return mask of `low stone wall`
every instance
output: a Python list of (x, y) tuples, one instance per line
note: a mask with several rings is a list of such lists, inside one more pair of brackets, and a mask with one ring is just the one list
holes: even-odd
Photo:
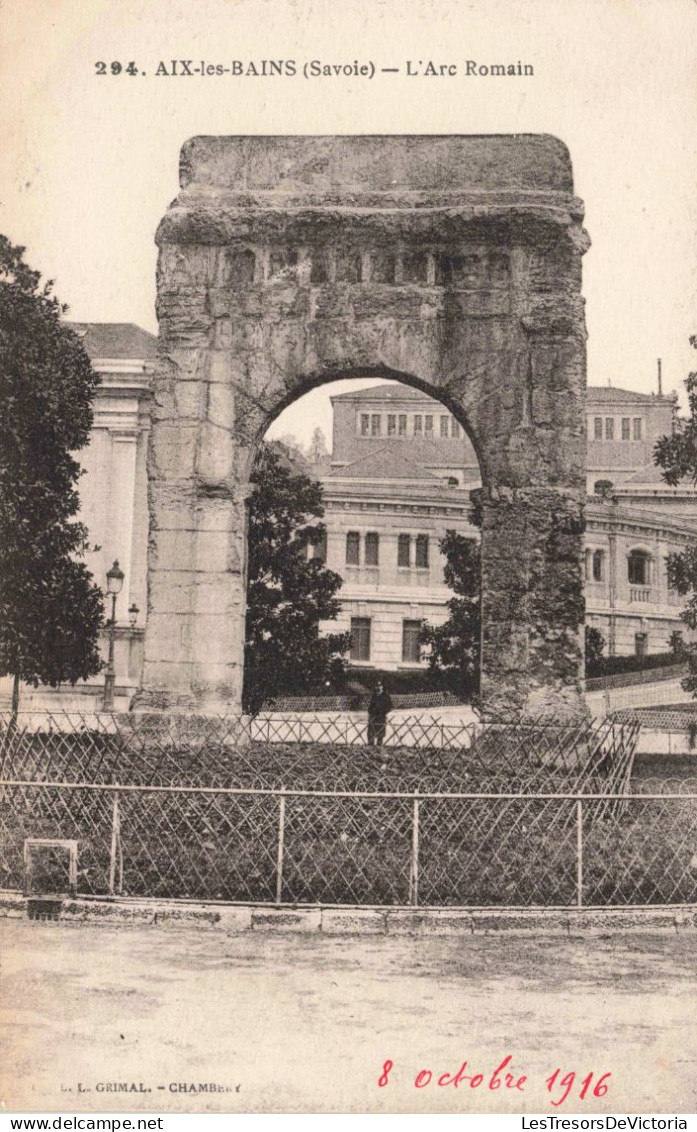
[[(348, 694), (332, 696), (295, 696), (278, 697), (264, 705), (263, 712), (301, 712), (367, 710), (371, 694), (368, 690), (363, 693)], [(461, 703), (450, 691), (432, 691), (427, 692), (391, 694), (394, 709), (416, 709), (457, 705)]]
[[(155, 925), (163, 927), (196, 927), (234, 934), (245, 931), (337, 935), (410, 936), (423, 937), (510, 933), (559, 935), (567, 937), (660, 931), (674, 933), (697, 930), (697, 905), (598, 909), (402, 908), (306, 907), (238, 905), (149, 900), (109, 899), (63, 899), (59, 914), (54, 914), (55, 898), (46, 903), (53, 906), (47, 917), (33, 916), (38, 919), (118, 925)], [(26, 918), (28, 899), (16, 893), (0, 893), (0, 917)]]

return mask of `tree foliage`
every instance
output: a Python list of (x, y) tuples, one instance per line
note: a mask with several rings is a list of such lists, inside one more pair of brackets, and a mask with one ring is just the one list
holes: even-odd
[(263, 444), (254, 466), (249, 509), (248, 568), (244, 703), (247, 711), (257, 712), (264, 701), (282, 693), (301, 693), (320, 686), (331, 675), (333, 662), (350, 648), (350, 634), (319, 635), (319, 622), (336, 619), (341, 605), (335, 596), (342, 583), (341, 577), (326, 567), (322, 558), (311, 554), (311, 548), (321, 547), (325, 529), (321, 521), (324, 511), (321, 486), (293, 468), (281, 451)]
[[(444, 575), (446, 583), (455, 595), (447, 602), (448, 618), (441, 626), (423, 625), (420, 642), (428, 649), (427, 657), (430, 671), (460, 695), (477, 693), (479, 688), (481, 618), (481, 555), (479, 541), (449, 529), (438, 544), (446, 560)], [(478, 514), (474, 513), (471, 517), (476, 525), (480, 525)]]
[(599, 674), (602, 668), (604, 658), (603, 654), (606, 642), (600, 630), (590, 625), (585, 625), (585, 667), (586, 675), (593, 676)]
[[(684, 418), (675, 415), (671, 435), (660, 438), (656, 443), (654, 451), (654, 461), (662, 470), (663, 479), (673, 487), (685, 479), (697, 487), (697, 372), (691, 372), (685, 382), (688, 401), (688, 416)], [(697, 630), (697, 543), (693, 543), (681, 552), (672, 552), (667, 557), (667, 573), (669, 586), (688, 599), (681, 616), (686, 625), (693, 630)], [(685, 646), (685, 653), (690, 669), (688, 676), (682, 682), (683, 689), (697, 698), (697, 646), (693, 643)], [(693, 348), (697, 348), (697, 336), (691, 336), (690, 341)]]
[(316, 427), (313, 432), (311, 440), (308, 447), (307, 456), (308, 460), (312, 463), (318, 463), (327, 458), (328, 452), (325, 436), (321, 428)]
[[(659, 439), (656, 443), (654, 451), (654, 462), (661, 467), (663, 477), (669, 485), (674, 486), (685, 480), (697, 486), (697, 372), (691, 372), (685, 382), (688, 402), (688, 417), (674, 416), (672, 434)], [(697, 336), (690, 336), (690, 344), (697, 350)]]
[(60, 319), (65, 309), (52, 293), (52, 281), (41, 284), (41, 276), (23, 261), (24, 250), (0, 235), (0, 530), (0, 672), (33, 684), (77, 681), (100, 670), (97, 640), (103, 617), (102, 595), (80, 558), (87, 548), (87, 530), (74, 519), (80, 505), (76, 485), (82, 470), (72, 454), (87, 445), (92, 421), (92, 402), (98, 379), (78, 337)]

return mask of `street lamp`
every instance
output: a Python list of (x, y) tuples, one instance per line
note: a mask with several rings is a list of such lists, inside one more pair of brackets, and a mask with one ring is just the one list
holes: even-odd
[(112, 600), (111, 618), (109, 622), (109, 642), (108, 661), (105, 673), (105, 682), (103, 708), (106, 711), (113, 711), (114, 705), (115, 670), (114, 665), (115, 619), (116, 599), (122, 588), (125, 576), (119, 567), (118, 560), (115, 560), (111, 568), (107, 573), (107, 588)]
[(130, 624), (133, 629), (137, 622), (139, 611), (140, 613), (139, 607), (133, 602), (128, 611), (129, 615)]

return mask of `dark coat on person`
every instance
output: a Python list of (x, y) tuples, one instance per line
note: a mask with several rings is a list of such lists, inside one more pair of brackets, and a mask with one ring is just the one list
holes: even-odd
[(379, 724), (384, 724), (388, 714), (393, 708), (392, 700), (388, 692), (384, 688), (381, 692), (376, 689), (373, 693), (368, 708), (368, 716), (370, 721)]

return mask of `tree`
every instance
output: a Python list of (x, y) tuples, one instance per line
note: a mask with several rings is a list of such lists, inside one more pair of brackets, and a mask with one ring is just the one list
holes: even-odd
[(244, 708), (256, 714), (264, 701), (282, 692), (298, 694), (323, 684), (336, 669), (335, 660), (350, 648), (350, 634), (319, 635), (319, 622), (336, 619), (341, 607), (335, 596), (342, 583), (341, 577), (327, 568), (319, 551), (326, 529), (317, 521), (324, 515), (321, 486), (293, 467), (282, 451), (263, 444), (253, 469), (249, 513), (248, 603), (246, 625)]
[[(481, 598), (480, 575), (481, 560), (480, 545), (477, 540), (448, 530), (438, 544), (446, 560), (444, 575), (446, 583), (456, 595), (447, 602), (449, 614), (448, 620), (440, 626), (423, 625), (420, 642), (429, 649), (428, 660), (431, 672), (442, 679), (459, 694), (478, 693), (479, 687), (481, 617)], [(476, 525), (481, 526), (479, 515), (474, 511), (470, 518)]]
[(277, 446), (280, 445), (287, 449), (289, 456), (293, 459), (297, 458), (297, 461), (300, 466), (304, 466), (307, 462), (303, 448), (301, 443), (293, 433), (285, 433), (274, 438), (273, 444)]
[(311, 440), (308, 448), (307, 457), (310, 463), (319, 463), (328, 456), (328, 452), (325, 435), (320, 428), (316, 427), (313, 432)]
[[(688, 401), (688, 417), (674, 416), (672, 434), (658, 439), (654, 449), (654, 462), (661, 467), (663, 477), (669, 485), (674, 486), (686, 479), (697, 487), (697, 372), (691, 372), (685, 382)], [(690, 345), (697, 350), (697, 334), (690, 337)]]
[(594, 487), (594, 494), (598, 496), (602, 502), (608, 502), (612, 503), (616, 502), (616, 497), (614, 493), (614, 486), (612, 481), (606, 479), (602, 479), (595, 482)]
[[(685, 382), (688, 401), (688, 417), (674, 416), (672, 434), (658, 439), (654, 449), (654, 461), (662, 470), (663, 479), (673, 487), (685, 479), (697, 487), (697, 372), (691, 372)], [(689, 628), (697, 630), (697, 543), (693, 543), (683, 551), (670, 553), (666, 560), (669, 586), (688, 599), (686, 606), (681, 615), (682, 619)], [(682, 688), (697, 698), (697, 646), (693, 643), (685, 645), (685, 652), (689, 665), (689, 673), (682, 682)], [(690, 336), (690, 344), (697, 349), (697, 336)]]
[(600, 630), (593, 626), (585, 625), (585, 664), (586, 674), (591, 676), (596, 674), (602, 669), (603, 653), (605, 646), (605, 640)]
[(24, 248), (13, 246), (6, 237), (0, 236), (0, 575), (0, 675), (13, 675), (13, 715), (17, 714), (20, 681), (53, 685), (85, 679), (102, 668), (97, 645), (103, 614), (103, 597), (80, 558), (88, 547), (86, 527), (74, 519), (80, 506), (76, 485), (82, 470), (72, 454), (87, 445), (92, 421), (92, 400), (99, 380), (77, 336), (60, 320), (65, 309), (52, 293), (52, 281), (41, 284), (41, 276), (23, 261)]
[(676, 661), (680, 661), (686, 656), (686, 644), (684, 638), (683, 633), (675, 629), (669, 636), (669, 645), (670, 651)]

